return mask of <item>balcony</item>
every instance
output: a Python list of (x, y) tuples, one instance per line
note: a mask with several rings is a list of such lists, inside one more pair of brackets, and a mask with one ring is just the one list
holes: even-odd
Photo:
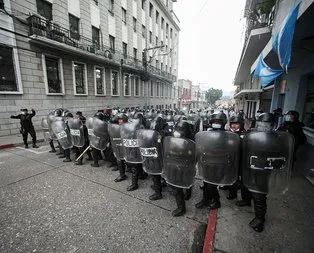
[[(137, 59), (123, 53), (117, 50), (114, 50), (106, 46), (99, 43), (99, 41), (94, 41), (74, 31), (64, 28), (59, 25), (41, 18), (35, 15), (32, 15), (27, 19), (29, 24), (29, 34), (34, 42), (47, 46), (82, 56), (82, 55), (114, 65), (132, 69), (139, 72), (144, 73), (145, 70), (142, 62)], [(150, 74), (159, 76), (168, 80), (169, 81), (175, 81), (175, 76), (174, 76), (151, 66), (147, 69)]]
[(176, 81), (176, 76), (173, 75), (165, 71), (163, 71), (151, 65), (148, 65), (147, 68), (148, 73), (152, 74), (160, 78), (161, 78), (172, 81)]

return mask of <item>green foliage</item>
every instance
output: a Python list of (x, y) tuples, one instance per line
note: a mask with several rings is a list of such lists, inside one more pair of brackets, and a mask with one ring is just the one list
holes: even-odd
[(221, 98), (223, 93), (221, 89), (217, 89), (211, 88), (207, 91), (206, 92), (206, 99), (210, 105), (214, 105), (216, 101), (220, 99)]

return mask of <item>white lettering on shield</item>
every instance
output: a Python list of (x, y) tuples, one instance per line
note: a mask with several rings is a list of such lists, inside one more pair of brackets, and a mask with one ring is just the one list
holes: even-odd
[(93, 129), (88, 129), (88, 135), (93, 136), (94, 136), (94, 134)]
[(139, 147), (138, 144), (138, 140), (136, 139), (123, 139), (123, 146), (126, 147)]
[(140, 148), (141, 155), (145, 157), (156, 157), (156, 158), (158, 157), (158, 153), (156, 148), (154, 147), (152, 148)]
[(80, 130), (78, 130), (70, 129), (70, 132), (72, 136), (80, 136)]
[(59, 140), (63, 138), (66, 138), (67, 136), (66, 132), (64, 131), (61, 132), (56, 134), (57, 139)]

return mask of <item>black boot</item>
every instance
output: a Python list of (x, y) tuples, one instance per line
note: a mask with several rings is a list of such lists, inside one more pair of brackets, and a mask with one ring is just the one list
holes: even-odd
[(125, 163), (122, 161), (117, 161), (117, 166), (119, 170), (119, 176), (113, 181), (118, 182), (128, 179), (127, 178), (127, 176), (125, 174)]
[(266, 194), (259, 193), (255, 193), (253, 194), (253, 198), (255, 213), (255, 218), (248, 224), (257, 232), (262, 232), (264, 229), (265, 217), (267, 210), (267, 204), (266, 200), (267, 200)]
[(161, 199), (163, 197), (161, 192), (162, 192), (161, 176), (157, 175), (153, 175), (152, 177), (154, 190), (155, 190), (155, 193), (148, 198), (153, 201), (156, 200)]
[(172, 216), (176, 217), (184, 215), (186, 212), (185, 202), (184, 198), (184, 194), (183, 189), (179, 188), (176, 188), (176, 192), (175, 196), (177, 205), (177, 209), (176, 209), (172, 212)]
[(246, 206), (251, 206), (252, 193), (244, 186), (242, 182), (239, 183), (240, 187), (242, 200), (236, 202), (236, 205), (241, 207)]
[(211, 202), (211, 198), (210, 194), (209, 185), (208, 183), (204, 182), (203, 191), (203, 199), (194, 206), (199, 209), (204, 207), (207, 206), (207, 207), (209, 206)]
[(138, 189), (138, 168), (136, 167), (132, 167), (132, 183), (127, 189), (127, 191), (133, 191), (137, 189)]
[(92, 154), (93, 152), (93, 157), (94, 163), (91, 164), (92, 167), (99, 167), (99, 162), (98, 164), (99, 159), (99, 155), (100, 151), (94, 148), (93, 149)]
[[(229, 193), (227, 197), (228, 200), (232, 200), (237, 198), (237, 189), (235, 185), (232, 185), (227, 187), (229, 191)], [(220, 188), (221, 190), (221, 187)]]
[(49, 143), (49, 144), (51, 148), (52, 149), (48, 152), (52, 153), (56, 153), (56, 150), (53, 143), (53, 141), (52, 139)]
[(186, 189), (184, 198), (186, 199), (184, 200), (189, 200), (191, 197), (192, 191), (192, 187), (194, 186), (191, 187), (187, 189)]
[(212, 197), (212, 199), (210, 205), (209, 204), (210, 209), (217, 209), (221, 207), (220, 198), (217, 186), (215, 185), (209, 184), (209, 188), (210, 194)]
[(144, 171), (142, 167), (143, 166), (139, 167), (139, 174), (138, 178), (142, 180), (146, 179), (148, 176), (149, 175), (145, 172)]

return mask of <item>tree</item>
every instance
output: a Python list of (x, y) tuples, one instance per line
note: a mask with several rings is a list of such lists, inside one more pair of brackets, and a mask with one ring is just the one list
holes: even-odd
[(218, 89), (211, 88), (207, 91), (206, 92), (206, 99), (210, 105), (214, 105), (216, 101), (220, 99), (221, 98), (223, 93), (222, 90)]

